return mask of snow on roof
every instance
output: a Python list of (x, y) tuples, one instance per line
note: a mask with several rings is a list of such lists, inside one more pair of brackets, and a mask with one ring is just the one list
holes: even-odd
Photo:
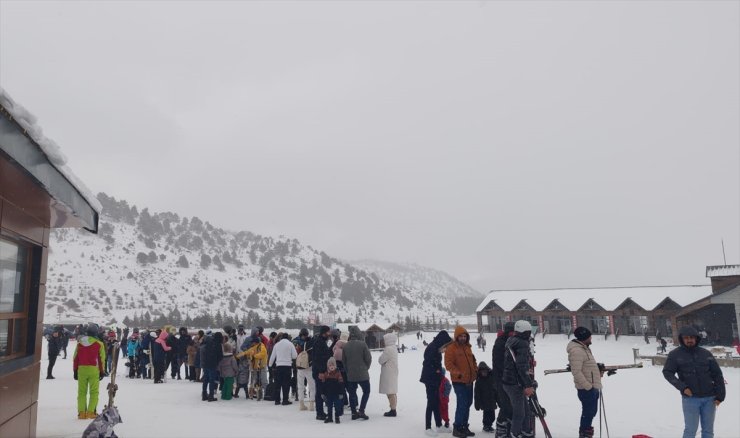
[(37, 118), (25, 108), (13, 100), (6, 90), (0, 87), (0, 104), (26, 132), (40, 148), (47, 157), (51, 163), (72, 185), (97, 213), (101, 212), (102, 206), (91, 190), (77, 177), (67, 165), (67, 159), (56, 142), (44, 136), (41, 128), (37, 122)]
[(494, 291), (490, 292), (477, 308), (476, 312), (482, 311), (492, 300), (505, 311), (512, 311), (517, 304), (523, 300), (538, 312), (544, 310), (555, 298), (570, 311), (576, 311), (591, 299), (608, 311), (614, 310), (629, 298), (645, 310), (652, 310), (668, 297), (678, 304), (684, 306), (711, 295), (711, 285), (688, 285), (684, 286), (621, 287), (601, 288), (520, 290)]
[(706, 277), (713, 277), (736, 276), (740, 276), (740, 265), (722, 265), (718, 266), (706, 266)]
[(356, 326), (362, 331), (366, 331), (372, 327), (376, 326), (383, 330), (386, 330), (391, 327), (394, 323), (384, 321), (378, 322), (370, 322), (348, 323), (339, 323), (335, 324), (336, 328), (343, 332), (348, 331), (350, 326)]

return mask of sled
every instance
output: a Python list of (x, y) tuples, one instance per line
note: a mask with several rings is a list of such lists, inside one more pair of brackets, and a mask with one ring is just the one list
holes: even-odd
[[(604, 365), (600, 364), (599, 369), (605, 372), (610, 375), (615, 373), (619, 369), (644, 368), (642, 363), (636, 363), (638, 364), (618, 365)], [(554, 374), (559, 373), (567, 373), (571, 372), (570, 364), (563, 369), (552, 369), (544, 371), (544, 375)]]

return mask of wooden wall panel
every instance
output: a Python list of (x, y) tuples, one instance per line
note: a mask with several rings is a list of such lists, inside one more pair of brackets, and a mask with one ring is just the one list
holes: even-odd
[[(38, 395), (38, 391), (33, 391), (34, 383), (38, 384), (40, 373), (40, 363), (37, 362), (32, 365), (0, 377), (0, 407), (0, 424), (4, 423), (30, 407), (37, 399)], [(8, 435), (0, 434), (0, 436), (14, 436)]]
[(43, 245), (44, 235), (44, 224), (34, 217), (12, 204), (5, 201), (2, 213), (2, 217), (0, 223), (0, 227), (14, 232), (39, 245)]
[(4, 423), (0, 423), (0, 437), (14, 438), (35, 436), (35, 421), (33, 425), (31, 423), (33, 415), (31, 407), (29, 407)]

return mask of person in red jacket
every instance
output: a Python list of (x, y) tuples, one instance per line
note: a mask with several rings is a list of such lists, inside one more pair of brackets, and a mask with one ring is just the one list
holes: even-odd
[[(105, 345), (96, 337), (99, 331), (97, 324), (92, 323), (87, 325), (86, 335), (79, 338), (76, 346), (73, 358), (73, 365), (74, 379), (78, 381), (78, 395), (77, 399), (78, 409), (78, 419), (95, 419), (97, 415), (96, 410), (98, 402), (99, 386), (99, 382), (105, 374), (106, 353)], [(89, 389), (89, 401), (86, 397)]]

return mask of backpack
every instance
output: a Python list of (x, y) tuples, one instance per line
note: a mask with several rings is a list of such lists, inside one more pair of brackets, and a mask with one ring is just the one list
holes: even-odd
[(296, 359), (296, 368), (301, 369), (308, 369), (310, 365), (309, 364), (309, 356), (307, 351), (303, 349), (298, 355)]

